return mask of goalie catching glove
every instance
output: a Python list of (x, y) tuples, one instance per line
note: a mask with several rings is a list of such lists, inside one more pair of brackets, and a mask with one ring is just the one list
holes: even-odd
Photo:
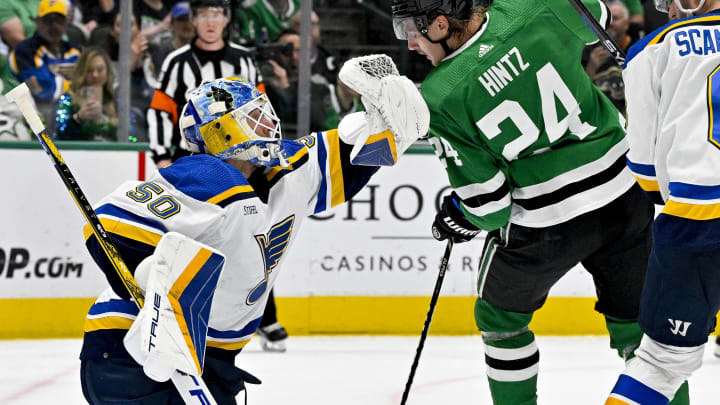
[(350, 157), (352, 163), (358, 165), (385, 166), (394, 165), (402, 153), (417, 140), (428, 133), (430, 116), (428, 108), (415, 84), (406, 77), (399, 74), (391, 58), (386, 55), (369, 55), (348, 60), (343, 66), (339, 73), (340, 80), (353, 90), (361, 95), (361, 100), (367, 111), (350, 114), (339, 123), (338, 131), (342, 141), (353, 146)]
[(146, 297), (145, 305), (141, 310), (124, 339), (124, 346), (136, 362), (142, 365), (145, 373), (149, 378), (159, 382), (167, 381), (176, 370), (195, 376), (201, 375), (203, 367), (208, 324), (213, 296), (225, 262), (224, 256), (213, 249), (178, 233), (168, 232), (162, 237), (153, 254), (138, 265), (135, 275), (139, 285), (145, 287)]
[(432, 227), (432, 234), (435, 239), (439, 241), (450, 239), (455, 243), (460, 243), (469, 241), (480, 233), (480, 229), (467, 220), (459, 206), (457, 193), (453, 192), (449, 195), (444, 197), (441, 208), (436, 215)]

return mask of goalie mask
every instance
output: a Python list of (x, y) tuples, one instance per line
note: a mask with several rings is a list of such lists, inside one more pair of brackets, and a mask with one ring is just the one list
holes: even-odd
[[(698, 6), (692, 9), (687, 9), (683, 7), (681, 0), (674, 0), (674, 2), (679, 11), (686, 16), (691, 16), (703, 7), (705, 0), (700, 0)], [(659, 11), (665, 13), (669, 13), (669, 7), (673, 0), (654, 0), (655, 8)]]
[(489, 8), (494, 0), (393, 0), (392, 7), (393, 27), (397, 39), (402, 40), (406, 40), (416, 38), (420, 35), (427, 37), (428, 26), (432, 21), (429, 17), (432, 12), (459, 19), (468, 19), (471, 11), (476, 7), (480, 7)]
[(223, 160), (236, 159), (272, 167), (279, 166), (285, 167), (289, 165), (281, 140), (280, 122), (265, 94), (261, 92), (253, 85), (243, 79), (230, 77), (203, 83), (188, 95), (188, 101), (182, 112), (179, 122), (181, 134), (191, 152), (210, 154)]

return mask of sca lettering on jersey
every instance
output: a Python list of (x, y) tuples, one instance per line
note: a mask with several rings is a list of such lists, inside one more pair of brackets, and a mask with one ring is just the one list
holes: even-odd
[(252, 305), (264, 294), (267, 289), (270, 274), (278, 264), (289, 243), (292, 230), (294, 223), (295, 216), (291, 215), (277, 224), (271, 227), (266, 235), (254, 235), (262, 254), (264, 265), (264, 277), (262, 281), (252, 289), (246, 300), (246, 305)]
[(531, 65), (524, 61), (521, 54), (517, 48), (514, 47), (509, 51), (479, 77), (478, 79), (488, 92), (493, 97), (501, 90), (511, 82)]
[(691, 53), (698, 55), (703, 55), (714, 54), (720, 52), (720, 29), (712, 28), (701, 29), (693, 28), (686, 31), (680, 31), (676, 33), (674, 37), (677, 45), (680, 47), (679, 56), (685, 56)]

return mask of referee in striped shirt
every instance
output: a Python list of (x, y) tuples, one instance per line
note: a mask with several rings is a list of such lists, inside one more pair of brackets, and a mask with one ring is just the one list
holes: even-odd
[(155, 90), (147, 116), (149, 140), (154, 162), (159, 168), (167, 166), (173, 161), (190, 153), (182, 145), (177, 123), (182, 107), (186, 102), (186, 93), (198, 87), (202, 82), (224, 77), (240, 77), (256, 85), (261, 91), (265, 91), (260, 72), (248, 49), (224, 39), (223, 33), (229, 22), (230, 10), (230, 0), (191, 0), (191, 16), (196, 35), (190, 44), (181, 47), (168, 55), (163, 62), (159, 83), (159, 88)]

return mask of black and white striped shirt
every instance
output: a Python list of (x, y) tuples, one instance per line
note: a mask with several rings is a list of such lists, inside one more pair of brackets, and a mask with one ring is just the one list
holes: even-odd
[(149, 141), (155, 162), (165, 159), (170, 159), (172, 155), (172, 147), (179, 148), (181, 144), (180, 132), (176, 124), (186, 102), (186, 95), (203, 82), (225, 77), (237, 77), (242, 78), (256, 85), (261, 91), (265, 91), (260, 72), (248, 49), (228, 41), (222, 49), (215, 51), (206, 51), (198, 48), (194, 42), (179, 48), (166, 57), (162, 66), (159, 83), (159, 88), (155, 90), (150, 108), (147, 115)]

